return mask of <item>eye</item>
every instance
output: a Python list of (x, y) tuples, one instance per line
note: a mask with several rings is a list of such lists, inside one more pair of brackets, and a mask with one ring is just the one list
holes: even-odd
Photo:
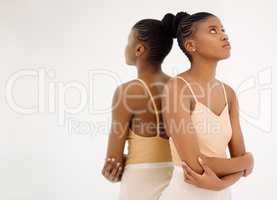
[(225, 33), (227, 31), (223, 28), (220, 30)]
[(211, 28), (209, 32), (213, 34), (216, 34), (217, 32), (216, 28)]

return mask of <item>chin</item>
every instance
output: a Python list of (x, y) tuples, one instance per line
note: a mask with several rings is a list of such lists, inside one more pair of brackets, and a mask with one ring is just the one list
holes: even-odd
[(219, 57), (219, 61), (220, 60), (228, 59), (231, 55), (229, 52), (228, 54), (222, 55)]
[(227, 55), (223, 58), (226, 59), (230, 57), (232, 55), (230, 54)]

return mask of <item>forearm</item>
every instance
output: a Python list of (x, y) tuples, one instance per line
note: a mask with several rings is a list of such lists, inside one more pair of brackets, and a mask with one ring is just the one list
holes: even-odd
[(209, 157), (205, 157), (204, 159), (208, 166), (220, 177), (228, 175), (239, 172), (245, 170), (249, 168), (251, 164), (251, 161), (249, 157), (245, 155), (242, 155), (244, 156), (240, 156), (231, 158), (223, 158)]
[(225, 176), (221, 178), (223, 185), (222, 184), (223, 188), (223, 189), (229, 187), (235, 183), (243, 176), (244, 172), (242, 171), (238, 172), (236, 172), (236, 173)]
[(124, 157), (124, 152), (125, 140), (123, 140), (115, 135), (111, 134), (109, 137), (109, 139), (107, 149), (106, 158), (115, 158), (118, 162), (122, 162), (122, 161)]

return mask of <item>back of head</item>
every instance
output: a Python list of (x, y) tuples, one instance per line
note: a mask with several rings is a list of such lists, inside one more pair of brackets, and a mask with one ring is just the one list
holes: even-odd
[(143, 19), (138, 22), (133, 26), (133, 30), (136, 31), (138, 40), (145, 43), (145, 45), (149, 48), (148, 57), (148, 61), (153, 64), (161, 64), (166, 56), (167, 56), (171, 49), (173, 44), (173, 37), (169, 29), (170, 24), (169, 23), (171, 22), (164, 20), (166, 19), (161, 20), (151, 19)]

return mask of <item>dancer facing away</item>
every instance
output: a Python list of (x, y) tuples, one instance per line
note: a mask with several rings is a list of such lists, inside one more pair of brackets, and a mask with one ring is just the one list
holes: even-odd
[[(116, 182), (121, 180), (119, 200), (153, 200), (158, 199), (163, 189), (166, 187), (170, 180), (173, 168), (169, 142), (163, 128), (161, 112), (161, 95), (164, 85), (171, 77), (162, 72), (161, 65), (164, 59), (171, 50), (173, 42), (173, 38), (170, 34), (170, 28), (164, 20), (145, 19), (136, 23), (131, 30), (128, 39), (128, 43), (125, 52), (126, 63), (137, 68), (137, 78), (121, 85), (116, 90), (113, 97), (112, 124), (109, 138), (105, 164), (103, 168), (102, 173), (107, 179)], [(128, 142), (128, 153), (124, 156), (124, 147), (126, 142)]]

